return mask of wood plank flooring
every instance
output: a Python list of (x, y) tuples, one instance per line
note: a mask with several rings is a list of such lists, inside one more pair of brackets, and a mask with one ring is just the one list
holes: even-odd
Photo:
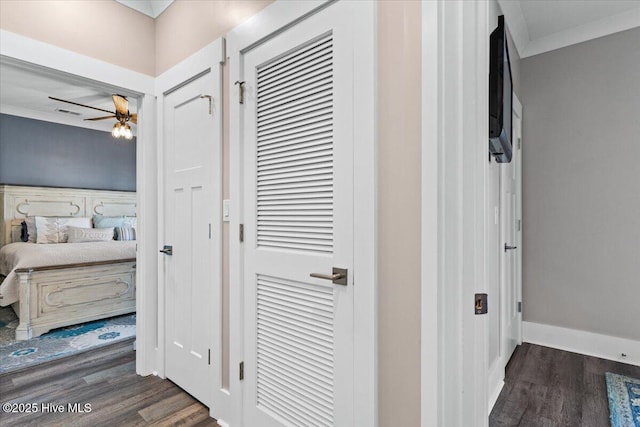
[[(0, 409), (0, 423), (3, 427), (16, 426), (168, 426), (217, 426), (215, 420), (209, 417), (208, 409), (170, 381), (153, 376), (142, 377), (135, 374), (135, 356), (132, 339), (20, 371), (0, 375), (0, 403), (35, 403), (38, 413), (6, 413)], [(67, 405), (76, 403), (83, 409), (85, 404), (90, 404), (91, 412), (77, 413), (69, 412)], [(53, 412), (55, 405), (63, 405), (64, 412)]]
[(506, 369), (505, 385), (490, 415), (489, 427), (544, 427), (559, 426), (606, 427), (610, 425), (605, 373), (611, 372), (640, 379), (640, 367), (526, 343), (517, 348)]
[[(0, 403), (35, 403), (39, 412), (17, 414), (0, 412), (0, 423), (3, 427), (16, 426), (174, 426), (216, 426), (215, 420), (209, 417), (208, 409), (172, 383), (154, 376), (140, 377), (135, 374), (135, 354), (130, 340), (74, 356), (40, 365), (26, 370), (0, 375)], [(609, 413), (604, 373), (609, 372), (640, 378), (640, 367), (524, 343), (517, 348), (507, 368), (504, 388), (490, 416), (490, 427), (535, 427), (558, 426), (609, 427)], [(67, 404), (91, 404), (91, 412), (70, 413)], [(60, 413), (52, 412), (53, 405), (64, 405), (65, 412)], [(51, 404), (49, 412), (42, 412), (42, 404)]]

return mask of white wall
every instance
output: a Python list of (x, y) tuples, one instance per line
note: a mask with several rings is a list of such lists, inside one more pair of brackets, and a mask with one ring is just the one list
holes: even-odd
[(523, 156), (523, 315), (525, 321), (546, 324), (640, 341), (640, 328), (638, 322), (638, 304), (640, 290), (640, 27), (528, 58), (521, 60), (521, 80), (524, 115)]

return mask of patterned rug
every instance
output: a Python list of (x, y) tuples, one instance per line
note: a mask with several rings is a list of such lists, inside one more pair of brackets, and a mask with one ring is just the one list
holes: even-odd
[(640, 380), (611, 373), (606, 373), (606, 378), (610, 413), (611, 427), (640, 427)]
[(135, 336), (135, 314), (132, 314), (104, 319), (53, 330), (34, 339), (22, 341), (15, 341), (15, 329), (18, 325), (18, 318), (11, 307), (0, 307), (0, 374), (85, 351), (130, 338)]

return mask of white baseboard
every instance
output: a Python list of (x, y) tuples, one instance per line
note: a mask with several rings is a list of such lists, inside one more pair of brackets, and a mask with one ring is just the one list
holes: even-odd
[(505, 383), (504, 382), (505, 374), (504, 363), (501, 358), (497, 357), (489, 366), (487, 380), (489, 393), (488, 398), (488, 411), (490, 414), (494, 406)]
[(625, 363), (640, 366), (640, 341), (627, 339), (566, 328), (530, 322), (523, 322), (523, 341), (530, 343), (601, 358)]
[(488, 395), (489, 401), (489, 412), (490, 414), (505, 384), (504, 381), (500, 380), (494, 390), (490, 392), (489, 397)]

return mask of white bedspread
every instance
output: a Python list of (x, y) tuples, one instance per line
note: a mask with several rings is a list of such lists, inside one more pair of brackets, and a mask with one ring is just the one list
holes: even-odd
[(0, 247), (0, 275), (7, 276), (0, 286), (0, 306), (6, 306), (15, 302), (19, 299), (19, 284), (17, 275), (13, 271), (18, 268), (29, 268), (81, 263), (127, 259), (136, 257), (136, 241), (104, 241), (102, 242), (73, 243), (51, 244), (40, 244), (20, 242), (13, 243)]

